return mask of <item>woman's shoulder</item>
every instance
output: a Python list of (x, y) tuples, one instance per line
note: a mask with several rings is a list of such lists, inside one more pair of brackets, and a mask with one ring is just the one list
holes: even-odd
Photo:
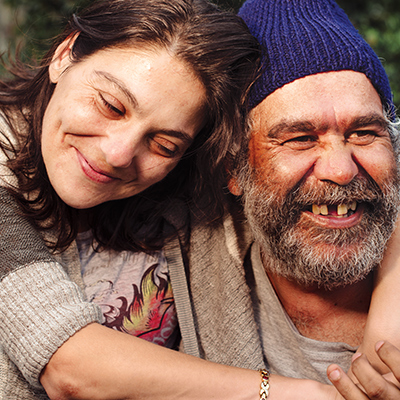
[(18, 144), (23, 134), (27, 129), (25, 118), (23, 117), (22, 113), (12, 109), (0, 109), (0, 143), (2, 151), (0, 156), (2, 162), (3, 161), (1, 157), (8, 156), (7, 159), (10, 155), (11, 149), (15, 151), (18, 147)]
[(17, 121), (16, 113), (10, 112), (10, 111), (6, 113), (4, 110), (0, 110), (0, 185), (7, 186), (11, 185), (13, 186), (17, 184), (17, 181), (15, 176), (12, 172), (7, 165), (7, 161), (13, 157), (18, 146), (18, 139), (15, 133), (20, 125)]
[(10, 121), (9, 120), (4, 113), (0, 111), (0, 185), (5, 186), (12, 185), (16, 185), (16, 177), (6, 165), (7, 160), (12, 156), (11, 149), (16, 146), (17, 142), (16, 138), (10, 125)]

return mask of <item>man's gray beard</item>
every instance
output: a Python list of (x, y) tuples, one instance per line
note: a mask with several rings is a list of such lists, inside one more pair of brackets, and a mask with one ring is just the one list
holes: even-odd
[[(315, 188), (300, 184), (282, 198), (273, 187), (277, 186), (265, 181), (263, 185), (254, 181), (255, 171), (242, 171), (248, 178), (241, 184), (244, 192), (243, 201), (246, 216), (255, 238), (262, 248), (265, 268), (270, 271), (307, 287), (316, 286), (329, 290), (341, 286), (352, 284), (366, 277), (381, 261), (386, 244), (394, 228), (398, 212), (399, 194), (399, 182), (397, 170), (392, 173), (393, 177), (385, 186), (383, 192), (373, 180), (356, 179), (346, 186), (340, 186), (330, 182), (326, 182)], [(361, 222), (354, 227), (338, 229), (326, 229), (300, 217), (303, 209), (314, 204), (349, 204), (356, 200), (359, 208), (362, 201), (366, 204)]]

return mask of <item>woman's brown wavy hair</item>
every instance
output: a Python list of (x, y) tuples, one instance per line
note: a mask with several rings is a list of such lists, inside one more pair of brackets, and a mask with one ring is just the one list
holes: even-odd
[[(245, 127), (246, 106), (245, 98), (256, 71), (259, 55), (259, 46), (240, 18), (229, 12), (222, 11), (206, 0), (104, 0), (95, 2), (80, 15), (73, 15), (64, 31), (58, 38), (37, 68), (29, 68), (17, 61), (10, 68), (14, 78), (6, 82), (0, 82), (0, 107), (19, 142), (8, 164), (18, 178), (19, 187), (14, 194), (24, 213), (39, 229), (57, 228), (58, 242), (52, 245), (55, 249), (62, 250), (69, 246), (76, 237), (79, 223), (78, 211), (65, 204), (58, 196), (50, 184), (41, 153), (41, 129), (43, 116), (54, 89), (48, 75), (48, 67), (57, 48), (63, 41), (79, 33), (72, 50), (72, 62), (78, 63), (98, 51), (108, 48), (141, 45), (165, 47), (169, 52), (192, 68), (205, 87), (207, 95), (206, 114), (207, 122), (177, 166), (166, 178), (139, 194), (129, 198), (104, 203), (89, 210), (89, 223), (100, 246), (121, 250), (145, 251), (158, 248), (162, 245), (165, 234), (163, 214), (174, 198), (179, 197), (199, 210), (207, 210), (204, 215), (215, 218), (221, 215), (223, 190), (225, 182), (225, 160), (229, 160), (237, 150)], [(11, 146), (3, 141), (3, 150)]]

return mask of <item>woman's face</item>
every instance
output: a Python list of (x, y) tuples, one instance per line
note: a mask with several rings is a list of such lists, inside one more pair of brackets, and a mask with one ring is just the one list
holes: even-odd
[(57, 85), (44, 115), (42, 134), (42, 153), (47, 172), (52, 185), (63, 201), (72, 207), (80, 209), (90, 208), (107, 201), (133, 196), (164, 178), (176, 165), (203, 125), (204, 121), (205, 88), (190, 69), (163, 49), (146, 50), (128, 47), (103, 50), (76, 64), (70, 64), (68, 46), (57, 53), (49, 69), (51, 81)]

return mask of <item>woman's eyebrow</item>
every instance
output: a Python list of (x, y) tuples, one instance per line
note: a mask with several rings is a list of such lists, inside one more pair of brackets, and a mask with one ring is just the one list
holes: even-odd
[(182, 131), (170, 130), (163, 130), (160, 132), (164, 133), (169, 136), (178, 138), (189, 146), (193, 141), (194, 139), (187, 133)]
[(133, 94), (127, 87), (124, 82), (123, 82), (108, 72), (95, 70), (94, 73), (101, 78), (104, 78), (110, 82), (127, 97), (128, 101), (130, 102), (133, 107), (138, 107), (138, 103), (135, 96)]

